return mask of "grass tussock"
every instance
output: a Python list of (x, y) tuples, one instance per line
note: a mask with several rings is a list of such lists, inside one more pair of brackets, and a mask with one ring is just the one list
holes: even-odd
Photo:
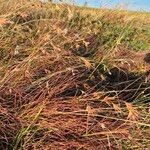
[[(149, 140), (150, 119), (149, 110), (150, 92), (149, 65), (150, 59), (148, 51), (150, 39), (149, 14), (123, 11), (102, 9), (100, 10), (84, 8), (72, 7), (65, 5), (57, 5), (49, 3), (43, 3), (35, 1), (31, 2), (24, 0), (17, 0), (9, 1), (0, 0), (0, 149), (18, 150), (87, 150), (142, 149), (140, 150), (149, 148)], [(143, 51), (137, 53), (134, 51)]]

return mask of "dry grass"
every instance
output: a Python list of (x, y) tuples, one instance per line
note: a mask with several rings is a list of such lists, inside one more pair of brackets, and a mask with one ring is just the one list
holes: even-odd
[[(122, 11), (98, 10), (77, 8), (64, 5), (53, 5), (50, 3), (30, 2), (26, 0), (15, 0), (7, 2), (2, 0), (0, 2), (0, 149), (25, 150), (91, 150), (138, 149), (144, 149), (149, 148), (150, 137), (149, 132), (150, 126), (149, 103), (150, 97), (149, 92), (148, 65), (143, 60), (144, 58), (134, 52), (128, 51), (131, 47), (137, 50), (143, 50), (148, 48), (149, 34), (149, 21), (144, 19), (148, 14), (131, 13)], [(140, 19), (146, 27), (142, 32), (138, 25)], [(139, 45), (135, 44), (141, 39), (146, 42)], [(123, 46), (129, 54), (124, 55), (123, 50)], [(136, 55), (142, 63), (137, 62), (137, 59), (133, 60)], [(128, 61), (127, 56), (131, 56)], [(133, 33), (134, 29), (137, 33)], [(134, 41), (130, 41), (133, 37)], [(144, 52), (141, 56), (145, 56)]]

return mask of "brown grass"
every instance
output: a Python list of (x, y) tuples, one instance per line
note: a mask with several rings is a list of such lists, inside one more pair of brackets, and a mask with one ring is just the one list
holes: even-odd
[[(86, 28), (80, 28), (82, 20), (73, 22), (72, 17), (80, 10), (63, 5), (44, 4), (36, 2), (19, 1), (15, 0), (8, 3), (1, 0), (0, 7), (1, 8), (0, 15), (0, 48), (1, 52), (0, 61), (0, 149), (27, 150), (95, 150), (144, 149), (149, 147), (149, 129), (150, 125), (149, 110), (149, 79), (145, 82), (148, 63), (144, 63), (145, 52), (141, 60), (141, 53), (130, 52), (126, 55), (120, 50), (118, 45), (113, 45), (110, 50), (114, 55), (110, 56), (107, 50), (102, 51), (104, 48), (99, 41), (99, 32), (97, 27), (88, 27), (89, 21), (88, 19)], [(147, 69), (141, 70), (140, 63), (136, 63), (138, 59), (132, 60), (139, 55), (141, 64)], [(83, 17), (88, 13), (81, 10)], [(110, 14), (109, 19), (112, 20), (114, 16)], [(130, 61), (126, 58), (131, 55)], [(126, 67), (128, 63), (131, 68)], [(67, 13), (63, 10), (67, 8)], [(118, 13), (117, 20), (118, 19), (120, 15)], [(103, 14), (105, 11), (100, 10)], [(93, 48), (95, 50), (88, 51)]]

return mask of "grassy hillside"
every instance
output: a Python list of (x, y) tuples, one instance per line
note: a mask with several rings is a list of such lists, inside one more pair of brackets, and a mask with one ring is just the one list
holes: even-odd
[(59, 5), (34, 1), (30, 2), (27, 0), (12, 0), (10, 1), (0, 0), (0, 149), (17, 150), (105, 150), (129, 150), (136, 149), (141, 150), (150, 148), (150, 117), (149, 113), (150, 91), (150, 72), (150, 13), (131, 12), (119, 10), (98, 9), (94, 9), (79, 7), (73, 7), (66, 5)]

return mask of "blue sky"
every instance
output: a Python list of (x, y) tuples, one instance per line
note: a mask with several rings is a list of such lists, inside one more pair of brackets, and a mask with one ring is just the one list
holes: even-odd
[(97, 7), (103, 6), (106, 7), (115, 7), (120, 4), (127, 4), (127, 8), (133, 10), (139, 10), (150, 11), (150, 0), (74, 0), (77, 3), (75, 4), (82, 5), (86, 2), (85, 1), (89, 2), (88, 3), (88, 6)]

